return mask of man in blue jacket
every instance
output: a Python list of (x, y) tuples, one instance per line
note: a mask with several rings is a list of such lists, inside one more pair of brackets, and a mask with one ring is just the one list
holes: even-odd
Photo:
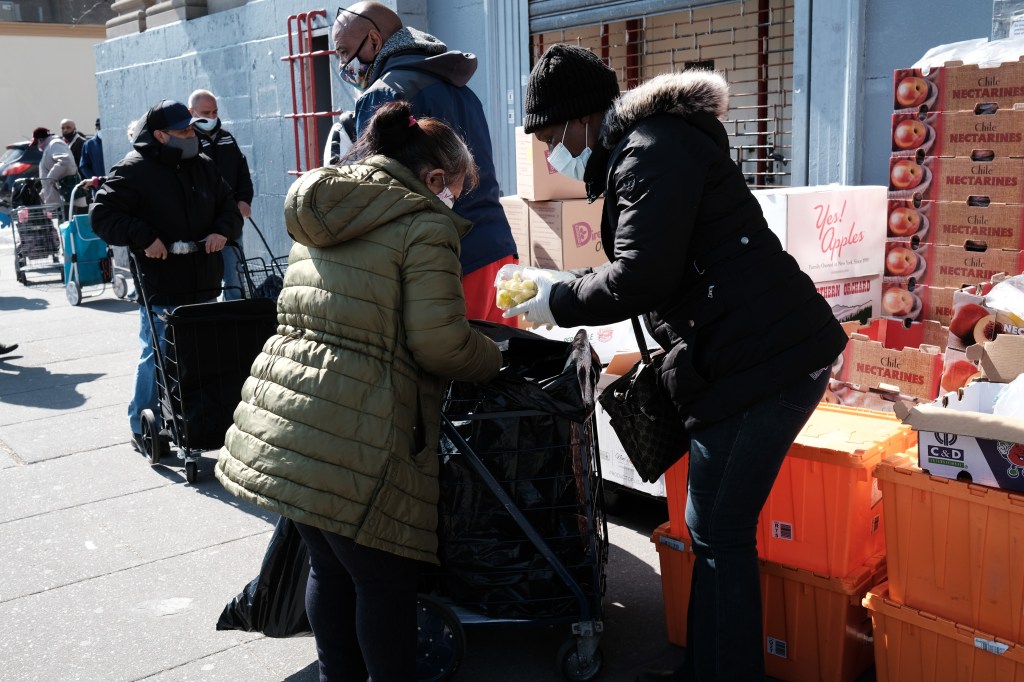
[(333, 37), (343, 80), (362, 92), (355, 105), (356, 131), (359, 136), (379, 105), (398, 99), (409, 101), (416, 117), (428, 116), (440, 119), (455, 129), (467, 142), (479, 168), (479, 187), (454, 203), (454, 211), (473, 223), (473, 228), (462, 240), (461, 262), (468, 317), (509, 324), (496, 306), (493, 284), (497, 271), (502, 265), (519, 261), (515, 243), (499, 199), (499, 190), (493, 163), (489, 131), (481, 103), (467, 84), (479, 65), (474, 55), (452, 50), (434, 36), (404, 26), (396, 13), (378, 2), (360, 2), (346, 9), (340, 9), (333, 28)]

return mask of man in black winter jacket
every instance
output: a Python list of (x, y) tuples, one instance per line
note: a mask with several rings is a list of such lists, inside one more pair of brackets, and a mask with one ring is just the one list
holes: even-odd
[[(222, 176), (232, 189), (238, 209), (243, 219), (251, 217), (251, 204), (254, 194), (253, 185), (247, 160), (234, 137), (221, 126), (217, 98), (209, 90), (199, 89), (190, 94), (189, 109), (193, 117), (197, 119), (194, 125), (202, 153), (214, 161)], [(223, 251), (224, 267), (224, 300), (231, 300), (241, 298), (238, 264), (244, 257), (241, 238)]]
[(552, 45), (535, 64), (526, 90), (524, 128), (550, 147), (549, 163), (559, 171), (585, 182), (591, 199), (605, 194), (601, 236), (609, 263), (566, 282), (538, 281), (538, 296), (506, 312), (510, 316), (525, 314), (529, 321), (568, 327), (609, 323), (641, 316), (665, 353), (658, 382), (689, 430), (690, 440), (679, 444), (679, 452), (690, 451), (686, 520), (695, 552), (685, 664), (673, 678), (705, 682), (764, 679), (756, 533), (758, 517), (787, 451), (824, 393), (830, 366), (846, 345), (846, 335), (812, 282), (767, 227), (759, 206), (729, 152), (727, 132), (719, 119), (728, 112), (728, 84), (719, 74), (702, 70), (663, 74), (620, 96), (616, 73), (583, 47)]
[(134, 396), (128, 408), (133, 446), (141, 451), (141, 425), (144, 410), (159, 416), (152, 338), (153, 333), (163, 344), (164, 326), (159, 313), (179, 305), (214, 300), (220, 292), (223, 269), (221, 254), (228, 240), (239, 238), (242, 221), (231, 190), (209, 158), (199, 153), (199, 143), (192, 128), (195, 121), (184, 104), (164, 99), (147, 112), (134, 139), (134, 149), (112, 168), (89, 210), (94, 232), (112, 246), (128, 246), (134, 256), (131, 263), (137, 292), (153, 307), (153, 331), (144, 309), (140, 309), (140, 338), (141, 354), (137, 370)]

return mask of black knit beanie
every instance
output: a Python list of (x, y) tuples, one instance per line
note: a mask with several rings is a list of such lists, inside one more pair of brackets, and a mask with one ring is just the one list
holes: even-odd
[(604, 113), (620, 93), (615, 72), (590, 51), (573, 45), (555, 44), (546, 50), (533, 68), (526, 88), (524, 130), (527, 135), (549, 125), (564, 122), (599, 112)]

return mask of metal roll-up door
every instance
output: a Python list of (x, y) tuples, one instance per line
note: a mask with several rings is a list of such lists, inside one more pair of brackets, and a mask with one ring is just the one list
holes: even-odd
[[(729, 2), (688, 3), (688, 9), (643, 13), (642, 8), (682, 4), (678, 2), (603, 2), (600, 7), (577, 0), (531, 0), (530, 35), (531, 65), (551, 43), (573, 43), (591, 50), (617, 71), (623, 91), (662, 73), (690, 68), (710, 68), (722, 72), (730, 84), (730, 110), (725, 122), (733, 156), (751, 187), (789, 186), (791, 179), (789, 160), (792, 152), (794, 21), (794, 0), (736, 0)], [(603, 13), (601, 20), (572, 26), (567, 24), (594, 16), (593, 12)]]

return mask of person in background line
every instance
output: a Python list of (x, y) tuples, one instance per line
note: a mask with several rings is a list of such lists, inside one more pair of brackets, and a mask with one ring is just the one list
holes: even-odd
[(355, 111), (344, 111), (338, 116), (338, 120), (331, 127), (323, 154), (323, 166), (336, 165), (352, 146), (356, 139), (355, 126)]
[[(214, 161), (222, 176), (232, 189), (237, 207), (243, 219), (251, 217), (251, 204), (254, 193), (249, 166), (234, 137), (221, 126), (217, 98), (208, 90), (198, 89), (189, 96), (189, 110), (196, 119), (195, 128), (200, 144), (200, 150)], [(244, 259), (241, 236), (223, 251), (224, 267), (224, 300), (234, 300), (242, 297), (238, 267), (239, 262)]]
[(60, 124), (62, 137), (65, 143), (67, 143), (74, 157), (76, 168), (80, 165), (84, 144), (86, 141), (86, 137), (76, 129), (76, 125), (74, 121), (70, 119), (63, 119)]
[(88, 179), (96, 177), (102, 177), (105, 173), (105, 168), (102, 144), (102, 136), (101, 123), (98, 117), (95, 122), (96, 132), (94, 136), (86, 140), (83, 146), (79, 168), (83, 179)]
[[(66, 142), (43, 127), (38, 127), (33, 132), (33, 141), (43, 153), (39, 163), (39, 175), (41, 182), (40, 196), (43, 203), (63, 205), (66, 215), (72, 189), (81, 180), (74, 157)], [(75, 206), (84, 210), (85, 204), (84, 197), (76, 197)]]
[(478, 67), (475, 55), (450, 50), (435, 37), (403, 25), (398, 15), (378, 2), (361, 2), (339, 11), (333, 28), (333, 38), (343, 80), (362, 92), (355, 105), (356, 133), (360, 136), (379, 105), (398, 99), (408, 100), (416, 117), (429, 116), (444, 121), (463, 137), (472, 150), (480, 171), (479, 187), (455, 204), (455, 212), (473, 223), (473, 228), (462, 240), (461, 260), (468, 317), (508, 324), (515, 322), (504, 319), (495, 304), (494, 280), (498, 270), (503, 264), (519, 262), (509, 224), (499, 200), (499, 189), (493, 163), (489, 131), (480, 101), (467, 85)]
[[(219, 294), (223, 267), (219, 254), (229, 239), (237, 239), (241, 230), (241, 218), (229, 187), (209, 158), (199, 153), (199, 143), (192, 128), (194, 121), (184, 103), (162, 99), (141, 118), (134, 139), (134, 149), (112, 168), (89, 210), (94, 233), (112, 246), (128, 246), (137, 257), (130, 262), (136, 290), (151, 303), (155, 329), (151, 330), (145, 308), (140, 307), (139, 339), (141, 350), (136, 373), (134, 394), (128, 408), (132, 446), (143, 453), (141, 415), (146, 408), (159, 413), (152, 338), (163, 344), (165, 325), (161, 315), (175, 306), (212, 300)], [(171, 254), (174, 243), (195, 244), (199, 251), (182, 254)]]
[(685, 664), (678, 671), (651, 671), (651, 676), (702, 682), (764, 680), (764, 667), (759, 566), (756, 545), (757, 519), (789, 448), (822, 397), (829, 378), (829, 367), (846, 346), (847, 336), (809, 278), (771, 232), (729, 149), (727, 131), (719, 119), (728, 112), (728, 85), (720, 74), (704, 70), (659, 75), (620, 96), (616, 74), (595, 55), (577, 46), (557, 44), (547, 49), (533, 68), (526, 88), (524, 129), (550, 148), (549, 162), (559, 172), (584, 182), (591, 200), (603, 194), (602, 244), (610, 262), (565, 282), (538, 281), (538, 296), (506, 311), (509, 316), (524, 314), (529, 322), (569, 327), (606, 324), (642, 315), (652, 337), (665, 351), (659, 384), (690, 432), (686, 519), (696, 556), (690, 593)]
[(437, 563), (438, 448), (443, 389), (450, 378), (481, 383), (495, 377), (503, 361), (498, 347), (467, 322), (458, 258), (459, 238), (471, 225), (450, 209), (452, 200), (474, 187), (478, 172), (465, 142), (436, 118), (413, 119), (409, 103), (395, 102), (380, 107), (351, 152), (352, 165), (313, 169), (294, 182), (285, 199), (285, 227), (295, 240), (278, 305), (278, 331), (254, 363), (216, 466), (216, 476), (231, 494), (295, 521), (311, 557), (305, 605), (316, 641), (321, 681), (411, 682), (416, 680), (417, 578), (420, 562)]

